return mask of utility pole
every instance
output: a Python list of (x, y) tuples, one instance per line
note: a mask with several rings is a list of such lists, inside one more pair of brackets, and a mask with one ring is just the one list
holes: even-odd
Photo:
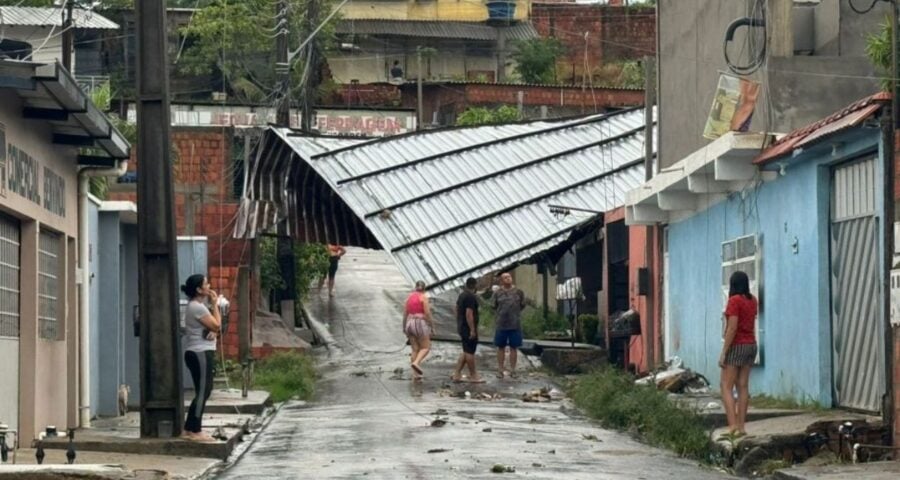
[[(310, 132), (313, 124), (313, 113), (315, 96), (319, 83), (319, 61), (317, 44), (315, 40), (311, 40), (307, 43), (306, 50), (306, 63), (305, 67), (306, 73), (303, 86), (301, 130), (304, 132)], [(306, 16), (303, 37), (305, 39), (311, 36), (315, 30), (319, 14), (318, 15), (319, 6), (317, 0), (307, 0), (307, 14)]]
[(423, 130), (423, 79), (421, 46), (417, 46), (416, 51), (417, 73), (417, 119), (416, 130)]
[[(276, 38), (276, 72), (280, 78), (279, 85), (281, 96), (277, 114), (277, 125), (284, 128), (290, 127), (290, 107), (291, 101), (290, 72), (288, 46), (288, 36), (290, 25), (290, 6), (287, 0), (280, 0), (276, 5), (279, 28)], [(280, 221), (277, 226), (278, 239), (276, 248), (280, 274), (282, 278), (284, 286), (278, 293), (279, 305), (282, 319), (288, 325), (293, 327), (295, 320), (295, 302), (296, 298), (295, 263), (292, 239), (289, 235), (288, 224), (289, 219), (285, 218)], [(304, 105), (301, 127), (305, 130), (306, 106)]]
[(170, 109), (169, 102), (166, 16), (164, 0), (137, 0), (135, 5), (137, 37), (137, 97), (138, 161), (140, 169), (137, 185), (139, 256), (140, 364), (141, 400), (141, 437), (178, 437), (182, 432), (183, 411), (182, 370), (177, 285), (172, 163), (170, 157)]
[[(887, 278), (884, 278), (882, 291), (886, 293), (882, 308), (886, 315), (885, 323), (886, 329), (885, 342), (885, 365), (893, 365), (893, 369), (887, 368), (885, 373), (886, 387), (883, 409), (884, 413), (884, 421), (892, 433), (893, 446), (900, 446), (900, 422), (896, 417), (897, 398), (900, 394), (900, 384), (894, 381), (896, 372), (900, 366), (890, 360), (897, 358), (895, 349), (900, 343), (900, 327), (896, 326), (890, 317), (891, 305), (890, 283), (891, 269), (893, 265), (893, 254), (896, 248), (894, 244), (893, 229), (885, 225), (884, 232), (885, 251), (884, 262)], [(892, 90), (891, 127), (884, 139), (886, 153), (884, 164), (884, 217), (892, 226), (896, 220), (895, 200), (897, 193), (894, 184), (896, 174), (895, 161), (898, 153), (896, 147), (897, 132), (900, 127), (900, 80), (900, 34), (897, 29), (900, 25), (900, 0), (891, 0), (892, 62)]]
[(62, 63), (64, 68), (71, 73), (75, 73), (72, 70), (72, 60), (74, 45), (74, 31), (72, 27), (73, 17), (74, 0), (65, 0), (65, 8), (63, 14), (63, 20), (62, 24), (63, 28), (62, 41)]
[[(648, 290), (645, 297), (646, 305), (646, 328), (643, 334), (645, 336), (644, 355), (649, 370), (655, 366), (656, 344), (655, 317), (656, 291), (653, 279), (655, 271), (656, 246), (655, 241), (659, 226), (648, 226), (646, 230), (645, 249), (645, 264), (648, 274)], [(653, 176), (654, 154), (654, 117), (653, 112), (656, 99), (656, 70), (655, 57), (645, 56), (643, 60), (645, 71), (645, 130), (644, 134), (645, 154), (645, 180), (649, 181)]]

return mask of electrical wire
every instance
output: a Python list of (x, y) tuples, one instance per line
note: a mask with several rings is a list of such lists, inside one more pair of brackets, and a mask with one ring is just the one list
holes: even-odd
[(853, 11), (858, 14), (863, 15), (868, 13), (872, 11), (875, 7), (879, 1), (886, 1), (884, 0), (872, 0), (870, 5), (866, 8), (861, 9), (855, 6), (854, 0), (848, 0), (848, 4)]

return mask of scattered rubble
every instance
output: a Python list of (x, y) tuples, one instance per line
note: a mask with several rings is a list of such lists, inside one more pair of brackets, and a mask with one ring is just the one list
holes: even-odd
[(666, 391), (670, 393), (705, 394), (710, 392), (709, 382), (704, 376), (689, 369), (683, 368), (683, 363), (679, 357), (672, 357), (666, 364), (663, 370), (657, 371), (635, 381), (635, 384), (644, 386), (655, 385), (658, 389)]
[(529, 392), (523, 394), (522, 399), (525, 402), (535, 403), (548, 402), (554, 399), (553, 394), (552, 396), (551, 392), (556, 389), (545, 387), (544, 388), (536, 389)]
[(514, 466), (510, 466), (499, 464), (495, 464), (491, 469), (491, 473), (515, 473), (516, 470)]
[(431, 449), (426, 452), (430, 454), (440, 453), (444, 453), (452, 451), (452, 449), (438, 448), (434, 448), (436, 449)]
[(433, 420), (430, 425), (432, 427), (439, 428), (445, 426), (447, 423), (447, 421), (443, 419), (438, 418), (434, 420)]
[(603, 441), (596, 436), (597, 435), (591, 434), (582, 434), (582, 437), (586, 440), (598, 442), (602, 442)]

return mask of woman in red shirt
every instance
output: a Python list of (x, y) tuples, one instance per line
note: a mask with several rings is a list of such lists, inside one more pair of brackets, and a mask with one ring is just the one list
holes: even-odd
[[(751, 368), (757, 356), (757, 346), (755, 334), (755, 324), (758, 311), (757, 299), (750, 293), (749, 279), (746, 273), (737, 270), (730, 278), (729, 297), (724, 314), (726, 321), (723, 349), (719, 359), (721, 369), (721, 392), (731, 434), (746, 435), (745, 426), (746, 415), (749, 404), (749, 379)], [(735, 385), (738, 393), (737, 400), (732, 396)]]
[(421, 365), (429, 353), (431, 346), (431, 338), (434, 327), (429, 299), (425, 292), (426, 284), (422, 280), (416, 282), (415, 289), (406, 300), (403, 318), (403, 330), (408, 339), (412, 350), (410, 360), (414, 380), (421, 380), (423, 373)]

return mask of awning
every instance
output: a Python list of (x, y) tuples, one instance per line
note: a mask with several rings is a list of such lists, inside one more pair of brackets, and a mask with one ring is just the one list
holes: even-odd
[[(596, 214), (575, 211), (607, 212), (624, 204), (626, 192), (640, 185), (644, 177), (644, 110), (630, 109), (615, 113), (564, 120), (438, 130), (397, 136), (349, 146), (321, 145), (322, 137), (302, 137), (287, 129), (269, 128), (253, 165), (235, 229), (236, 237), (252, 237), (274, 225), (275, 218), (288, 217), (291, 235), (304, 242), (332, 242), (387, 250), (408, 281), (425, 280), (430, 291), (442, 291), (459, 285), (469, 276), (479, 276), (525, 262), (595, 226)], [(551, 204), (574, 209), (562, 217), (551, 212)], [(329, 146), (338, 148), (325, 153), (314, 153)]]
[(630, 225), (650, 225), (658, 223), (667, 223), (681, 216), (693, 214), (707, 205), (712, 196), (725, 194), (742, 190), (748, 183), (762, 178), (763, 173), (759, 172), (753, 160), (772, 139), (771, 135), (729, 132), (675, 164), (663, 170), (649, 181), (628, 193), (626, 203), (626, 223)]
[(70, 73), (58, 64), (43, 64), (5, 59), (0, 59), (0, 89), (12, 89), (23, 99), (23, 117), (45, 121), (52, 126), (53, 143), (89, 148), (94, 147), (102, 150), (110, 157), (116, 159), (128, 158), (130, 146), (127, 140), (112, 124), (107, 116), (96, 107), (88, 96), (78, 85)]
[(335, 33), (341, 35), (377, 35), (424, 38), (473, 40), (490, 41), (496, 41), (502, 31), (507, 40), (525, 40), (538, 37), (538, 33), (530, 22), (522, 22), (508, 26), (494, 26), (481, 22), (434, 21), (364, 19), (360, 20), (350, 19), (343, 19), (336, 22)]

